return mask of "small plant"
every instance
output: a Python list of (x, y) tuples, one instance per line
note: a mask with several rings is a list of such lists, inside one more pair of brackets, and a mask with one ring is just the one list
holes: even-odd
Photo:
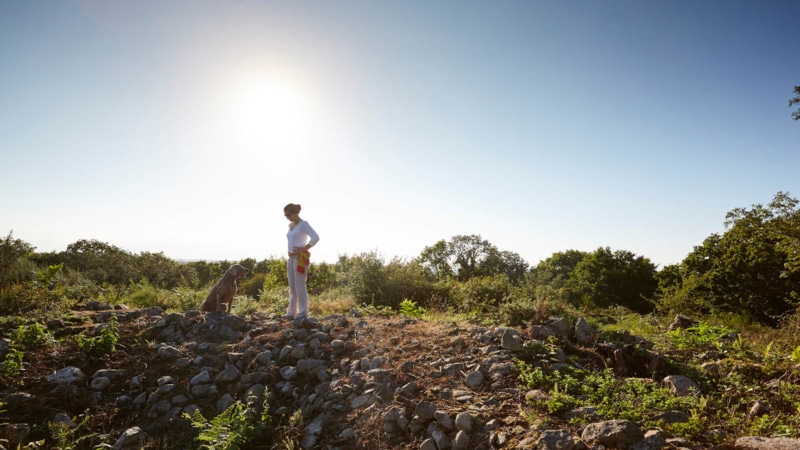
[(267, 392), (264, 392), (263, 401), (259, 406), (257, 395), (249, 395), (246, 406), (237, 401), (230, 406), (223, 412), (209, 421), (197, 410), (191, 415), (184, 413), (184, 416), (199, 433), (196, 440), (202, 443), (199, 448), (209, 450), (238, 450), (250, 440), (262, 440), (267, 435), (271, 421), (268, 413), (269, 409)]
[(18, 379), (17, 375), (22, 371), (22, 361), (24, 356), (22, 352), (12, 347), (10, 347), (7, 352), (4, 359), (0, 364), (0, 376), (8, 378), (12, 380)]
[(101, 443), (93, 447), (92, 450), (107, 449), (112, 447), (106, 441), (107, 437), (93, 433), (79, 436), (78, 431), (82, 429), (89, 420), (89, 416), (87, 415), (81, 417), (77, 423), (72, 425), (64, 423), (51, 422), (48, 426), (51, 436), (57, 444), (56, 448), (60, 450), (72, 450), (80, 448), (84, 448), (81, 444), (89, 440), (100, 438)]
[(684, 329), (679, 328), (667, 332), (668, 337), (678, 350), (690, 350), (697, 351), (719, 349), (721, 339), (732, 334), (732, 330), (723, 327), (715, 326), (702, 322), (697, 325)]
[(23, 349), (33, 349), (50, 346), (55, 342), (54, 337), (44, 325), (38, 323), (34, 323), (29, 325), (21, 325), (11, 333), (11, 339), (15, 346), (17, 346)]
[(800, 363), (800, 346), (796, 346), (792, 352), (790, 357), (792, 362), (796, 363)]
[(252, 430), (252, 425), (245, 418), (243, 405), (239, 402), (235, 402), (223, 412), (209, 421), (196, 409), (193, 416), (186, 414), (184, 415), (199, 432), (196, 440), (202, 442), (200, 449), (215, 450), (238, 450), (247, 440), (247, 436)]
[(119, 338), (118, 329), (118, 323), (116, 315), (111, 314), (108, 323), (101, 327), (99, 335), (95, 337), (87, 337), (82, 333), (76, 336), (76, 341), (79, 348), (87, 355), (97, 357), (116, 352), (116, 346)]
[(406, 316), (411, 318), (415, 318), (422, 317), (427, 312), (425, 308), (417, 305), (413, 300), (405, 299), (400, 303), (400, 312)]

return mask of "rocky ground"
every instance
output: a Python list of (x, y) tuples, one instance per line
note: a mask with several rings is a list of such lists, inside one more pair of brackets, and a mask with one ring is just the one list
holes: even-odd
[[(112, 315), (118, 317), (120, 338), (115, 352), (98, 357), (86, 356), (72, 339), (60, 339), (56, 345), (25, 354), (24, 371), (15, 379), (2, 378), (0, 436), (6, 438), (5, 449), (44, 439), (44, 448), (60, 448), (49, 424), (64, 423), (74, 448), (95, 448), (105, 440), (116, 448), (189, 449), (197, 432), (183, 416), (198, 411), (209, 420), (239, 400), (267, 398), (271, 423), (267, 433), (241, 448), (400, 449), (447, 450), (510, 448), (537, 448), (559, 450), (621, 448), (636, 450), (692, 447), (689, 443), (623, 420), (599, 420), (579, 429), (560, 417), (547, 417), (548, 430), (532, 427), (528, 419), (539, 413), (532, 410), (525, 398), (548, 395), (522, 387), (514, 358), (529, 358), (525, 345), (552, 333), (574, 343), (557, 352), (553, 359), (528, 362), (556, 370), (569, 352), (571, 363), (595, 368), (616, 357), (619, 369), (636, 371), (637, 361), (627, 361), (623, 353), (604, 355), (581, 344), (593, 330), (586, 328), (563, 329), (566, 321), (554, 317), (549, 327), (511, 328), (466, 326), (402, 318), (362, 317), (357, 314), (290, 320), (275, 316), (255, 316), (247, 319), (223, 313), (203, 316), (194, 311), (184, 314), (167, 314), (157, 308), (134, 310), (91, 304), (72, 319), (51, 321), (47, 326), (58, 338), (81, 334), (96, 336)], [(800, 448), (797, 440), (752, 440), (725, 444), (716, 448)], [(673, 387), (678, 393), (691, 380), (675, 380)], [(641, 363), (658, 366), (658, 357)]]

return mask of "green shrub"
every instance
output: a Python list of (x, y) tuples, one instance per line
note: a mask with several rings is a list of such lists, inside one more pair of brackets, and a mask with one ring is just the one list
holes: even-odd
[(11, 333), (11, 338), (13, 345), (23, 349), (33, 349), (50, 346), (55, 342), (54, 336), (50, 332), (44, 325), (35, 322), (29, 325), (21, 325), (16, 330)]
[(412, 318), (418, 317), (422, 317), (426, 312), (425, 308), (419, 306), (413, 301), (408, 299), (404, 299), (400, 305), (400, 312), (406, 316)]
[(260, 404), (255, 394), (248, 397), (246, 406), (238, 401), (234, 403), (223, 412), (209, 421), (197, 410), (191, 415), (184, 413), (183, 417), (190, 421), (191, 425), (200, 432), (195, 440), (200, 442), (200, 449), (215, 450), (236, 450), (252, 441), (262, 442), (267, 438), (271, 424), (269, 413), (268, 396), (266, 391)]
[(460, 308), (466, 312), (473, 312), (482, 313), (496, 309), (500, 303), (511, 293), (512, 285), (506, 275), (502, 274), (500, 275), (473, 277), (462, 283), (461, 287), (462, 295)]
[(79, 348), (87, 355), (98, 357), (115, 352), (117, 343), (119, 338), (117, 317), (112, 314), (109, 319), (108, 323), (101, 326), (97, 337), (86, 337), (84, 333), (77, 335), (75, 339)]
[(18, 375), (22, 370), (22, 364), (24, 353), (13, 347), (10, 347), (7, 351), (3, 360), (0, 364), (0, 377), (7, 378), (10, 380), (18, 380)]
[(719, 348), (722, 337), (731, 335), (733, 331), (724, 327), (712, 326), (704, 322), (701, 322), (696, 325), (685, 329), (679, 328), (667, 332), (668, 337), (675, 347), (679, 350), (705, 351)]
[(264, 285), (266, 274), (257, 274), (253, 274), (249, 277), (237, 283), (237, 295), (245, 295), (255, 299), (258, 299), (264, 289)]

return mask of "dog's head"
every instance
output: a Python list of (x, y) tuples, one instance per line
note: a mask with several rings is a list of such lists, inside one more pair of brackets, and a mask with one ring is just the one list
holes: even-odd
[(234, 264), (226, 271), (226, 275), (232, 275), (238, 278), (242, 278), (246, 277), (250, 270), (238, 264)]

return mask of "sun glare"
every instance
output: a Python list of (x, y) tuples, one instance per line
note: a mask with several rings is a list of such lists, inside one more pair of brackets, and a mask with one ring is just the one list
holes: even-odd
[(304, 91), (296, 84), (288, 81), (269, 78), (250, 79), (241, 84), (234, 102), (233, 118), (239, 144), (254, 151), (274, 155), (285, 152), (302, 153), (308, 148), (309, 136), (310, 109)]

